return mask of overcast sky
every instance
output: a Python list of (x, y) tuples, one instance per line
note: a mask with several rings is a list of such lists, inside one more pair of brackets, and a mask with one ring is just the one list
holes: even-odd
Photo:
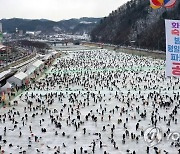
[(16, 17), (17, 18), (38, 19), (50, 19), (56, 21), (58, 21), (64, 19), (76, 18), (85, 17), (101, 17), (108, 16), (109, 13), (116, 9), (120, 6), (130, 0), (0, 0), (0, 19), (5, 18), (12, 18)]

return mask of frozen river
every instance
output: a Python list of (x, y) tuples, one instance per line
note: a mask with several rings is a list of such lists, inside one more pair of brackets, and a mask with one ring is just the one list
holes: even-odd
[(51, 68), (37, 81), (29, 86), (29, 89), (19, 96), (14, 99), (18, 101), (18, 105), (14, 106), (12, 101), (12, 107), (4, 108), (0, 109), (0, 134), (2, 138), (0, 142), (1, 148), (5, 154), (16, 154), (21, 153), (32, 154), (36, 153), (53, 154), (57, 153), (76, 154), (84, 153), (93, 154), (157, 154), (179, 154), (180, 149), (179, 138), (180, 129), (179, 120), (180, 115), (179, 110), (179, 92), (180, 86), (178, 78), (165, 78), (165, 74), (164, 70), (165, 64), (163, 60), (154, 59), (149, 57), (142, 57), (109, 51), (105, 49), (83, 49), (74, 51), (66, 51), (68, 56), (56, 59)]

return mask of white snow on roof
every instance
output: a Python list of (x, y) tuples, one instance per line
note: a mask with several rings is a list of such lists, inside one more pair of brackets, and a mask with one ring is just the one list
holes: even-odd
[(40, 60), (38, 60), (31, 65), (35, 66), (37, 68), (41, 66), (43, 64), (45, 64)]
[(43, 60), (47, 60), (47, 59), (51, 58), (52, 55), (51, 54), (47, 54), (43, 59)]
[(28, 68), (27, 66), (27, 70), (24, 72), (28, 75), (29, 75), (35, 71), (36, 69), (36, 67), (32, 65), (31, 64)]
[(50, 53), (45, 55), (43, 59), (43, 60), (47, 60), (52, 57), (52, 56), (57, 54), (59, 52), (56, 51), (54, 51)]
[(19, 72), (15, 74), (14, 77), (20, 79), (21, 80), (25, 79), (28, 75), (26, 73), (22, 72)]
[(52, 55), (54, 55), (58, 53), (59, 52), (56, 51), (52, 52)]

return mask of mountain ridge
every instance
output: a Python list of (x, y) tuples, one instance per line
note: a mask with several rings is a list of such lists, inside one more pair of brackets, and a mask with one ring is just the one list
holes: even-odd
[[(74, 18), (67, 20), (54, 21), (46, 19), (24, 19), (20, 18), (2, 19), (0, 21), (3, 26), (3, 32), (7, 32), (12, 33), (16, 31), (16, 28), (18, 28), (18, 30), (29, 31), (41, 31), (46, 34), (58, 32), (61, 33), (67, 33), (78, 34), (89, 33), (100, 20), (100, 18), (95, 18), (81, 17), (83, 18), (76, 19)], [(79, 29), (78, 27), (82, 25), (83, 29)], [(85, 22), (89, 22), (89, 24), (82, 23), (83, 21)]]

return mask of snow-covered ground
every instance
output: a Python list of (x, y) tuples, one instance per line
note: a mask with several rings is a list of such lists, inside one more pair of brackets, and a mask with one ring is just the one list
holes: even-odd
[[(93, 153), (93, 146), (95, 154), (131, 154), (129, 153), (143, 154), (147, 154), (147, 146), (150, 146), (149, 154), (155, 154), (155, 150), (161, 154), (168, 152), (170, 154), (178, 154), (178, 141), (175, 141), (170, 137), (159, 136), (163, 139), (159, 144), (153, 146), (145, 141), (143, 135), (146, 129), (152, 126), (152, 121), (157, 121), (157, 126), (162, 132), (167, 134), (168, 128), (170, 133), (180, 133), (179, 116), (179, 91), (180, 87), (178, 78), (165, 78), (164, 73), (164, 61), (145, 57), (134, 56), (107, 50), (93, 49), (89, 50), (81, 50), (69, 51), (69, 55), (63, 57), (56, 60), (51, 68), (35, 83), (30, 86), (29, 90), (16, 98), (18, 105), (14, 106), (12, 101), (12, 107), (4, 108), (0, 109), (0, 135), (2, 135), (2, 141), (0, 141), (1, 149), (8, 153), (17, 154), (25, 150), (27, 154), (41, 153), (50, 154), (58, 153), (60, 148), (60, 153), (73, 154), (80, 154), (80, 148), (83, 148), (82, 153)], [(46, 128), (46, 132), (41, 132), (42, 128)], [(34, 136), (38, 137), (36, 143)], [(123, 144), (123, 135), (125, 139)], [(3, 143), (5, 139), (7, 143)], [(8, 146), (12, 143), (12, 147)], [(6, 126), (6, 131), (3, 130)], [(172, 141), (175, 144), (171, 145)], [(99, 146), (102, 142), (102, 147)]]

